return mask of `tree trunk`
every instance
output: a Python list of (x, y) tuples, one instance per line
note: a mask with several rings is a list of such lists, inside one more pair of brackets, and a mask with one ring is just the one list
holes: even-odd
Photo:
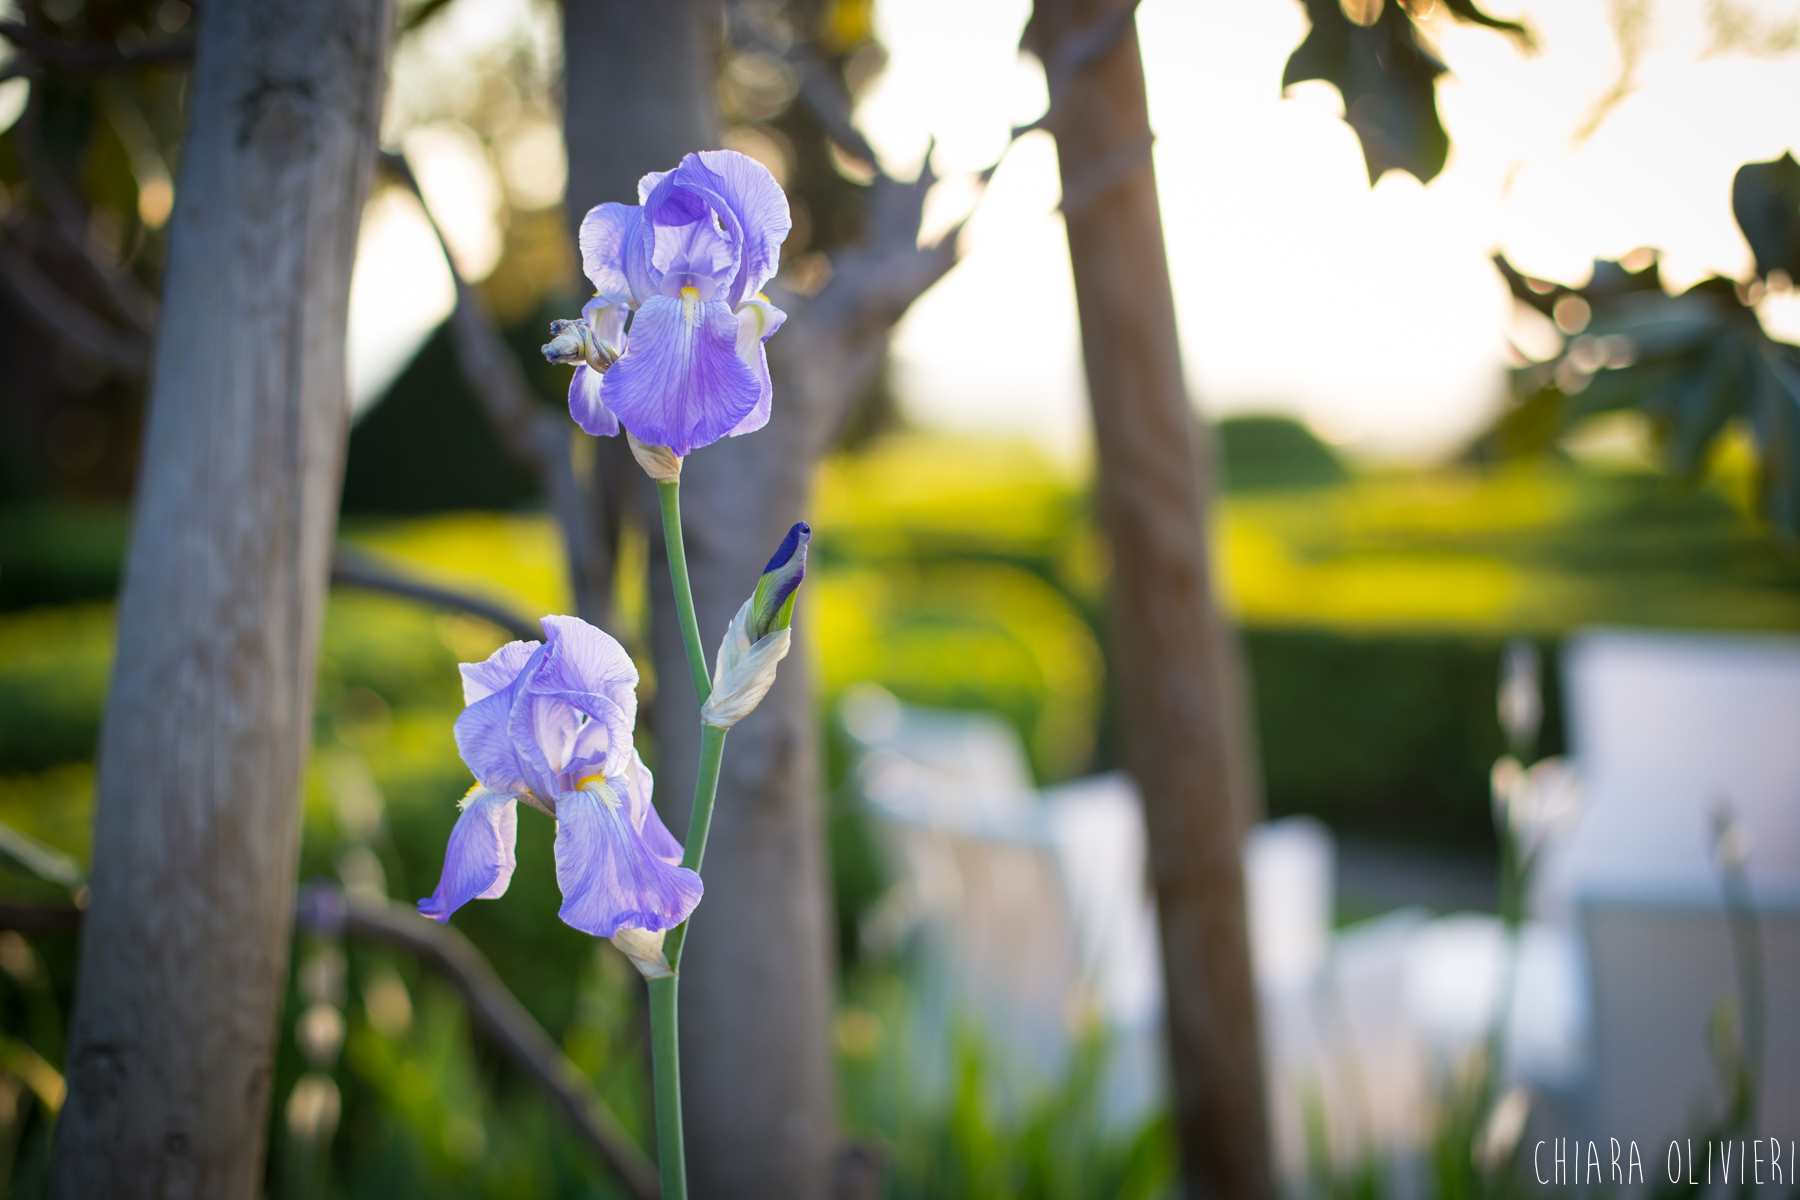
[(1142, 64), (1130, 11), (1116, 0), (1037, 0), (1028, 39), (1046, 62), (1087, 378), (1096, 428), (1101, 516), (1112, 550), (1111, 666), (1118, 684), (1125, 760), (1143, 793), (1162, 941), (1177, 1132), (1190, 1196), (1258, 1200), (1273, 1197), (1240, 853), (1245, 811), (1234, 742), (1245, 729), (1230, 643), (1213, 602), (1207, 544), (1210, 460), (1184, 386), (1153, 166)]
[(317, 0), (292, 6), (211, 0), (200, 34), (135, 518), (119, 613), (118, 652), (100, 747), (92, 906), (86, 917), (68, 1059), (69, 1096), (57, 1128), (53, 1191), (58, 1197), (250, 1197), (261, 1194), (276, 1023), (288, 961), (299, 831), (299, 784), (310, 735), (316, 648), (348, 426), (344, 349), (350, 271), (373, 158), (392, 17), (388, 0)]
[[(705, 866), (706, 893), (684, 952), (681, 993), (682, 1075), (690, 1186), (695, 1200), (822, 1200), (828, 1194), (836, 1134), (829, 1040), (832, 1006), (831, 927), (812, 699), (802, 635), (761, 707), (729, 736)], [(645, 4), (619, 0), (566, 0), (566, 134), (570, 157), (569, 212), (572, 222), (602, 200), (636, 203), (640, 175), (673, 167), (685, 152), (716, 147), (717, 6), (709, 0)], [(789, 525), (798, 519), (822, 440), (813, 406), (800, 405), (779, 369), (779, 347), (770, 346), (776, 366), (774, 416), (764, 430), (702, 449), (686, 460), (683, 481), (684, 536), (703, 642), (710, 655)], [(651, 529), (652, 651), (659, 684), (650, 714), (658, 740), (657, 803), (673, 831), (685, 830), (698, 763), (699, 716), (677, 624), (660, 532)], [(604, 473), (628, 471), (639, 512), (655, 513), (655, 496), (618, 439), (602, 439), (600, 494), (619, 492)]]

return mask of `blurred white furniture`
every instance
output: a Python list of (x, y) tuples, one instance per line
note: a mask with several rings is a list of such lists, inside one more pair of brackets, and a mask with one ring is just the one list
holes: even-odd
[(1738, 976), (1714, 843), (1722, 805), (1735, 826), (1732, 839), (1747, 856), (1743, 877), (1761, 948), (1766, 1028), (1757, 1131), (1800, 1127), (1800, 638), (1595, 629), (1571, 639), (1564, 651), (1565, 701), (1570, 748), (1582, 781), (1582, 813), (1574, 827), (1547, 852), (1532, 899), (1538, 916), (1579, 933), (1585, 945), (1593, 1004), (1592, 1073), (1580, 1112), (1592, 1137), (1612, 1136), (1666, 1149), (1669, 1139), (1693, 1133), (1695, 1118), (1719, 1113), (1723, 1102), (1708, 1042), (1708, 1019), (1722, 1000), (1734, 1010)]
[[(904, 705), (877, 688), (852, 691), (842, 716), (861, 751), (856, 774), (864, 800), (879, 820), (896, 881), (867, 930), (875, 944), (911, 945), (920, 1004), (914, 1035), (922, 1044), (947, 1045), (958, 1020), (974, 1021), (1014, 1091), (1050, 1080), (1062, 1069), (1073, 1037), (1098, 1021), (1110, 1040), (1103, 1109), (1121, 1124), (1144, 1116), (1162, 1095), (1161, 973), (1139, 797), (1128, 776), (1103, 775), (1033, 792), (1021, 747), (1009, 726), (989, 714), (945, 712)], [(1432, 918), (1407, 910), (1332, 936), (1334, 846), (1324, 825), (1305, 817), (1257, 826), (1245, 842), (1248, 912), (1277, 1154), (1285, 1178), (1305, 1176), (1309, 1105), (1340, 1165), (1368, 1155), (1402, 1160), (1420, 1148), (1442, 1081), (1482, 1041), (1498, 1004), (1508, 951), (1493, 917)], [(1511, 1059), (1522, 1073), (1560, 1079), (1578, 1062), (1584, 1017), (1579, 958), (1565, 934), (1535, 927), (1527, 931), (1518, 958)], [(941, 1085), (944, 1054), (916, 1058), (921, 1086)]]

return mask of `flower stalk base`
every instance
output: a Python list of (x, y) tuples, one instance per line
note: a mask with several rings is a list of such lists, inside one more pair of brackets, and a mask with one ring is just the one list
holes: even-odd
[(677, 1011), (679, 975), (669, 976), (647, 980), (652, 1036), (652, 1057), (658, 1160), (662, 1200), (687, 1200), (684, 1140), (681, 1112)]

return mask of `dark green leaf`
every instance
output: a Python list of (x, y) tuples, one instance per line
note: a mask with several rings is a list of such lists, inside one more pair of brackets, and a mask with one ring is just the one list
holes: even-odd
[(1750, 420), (1758, 448), (1761, 506), (1771, 522), (1790, 542), (1800, 535), (1800, 365), (1793, 347), (1768, 341), (1762, 348), (1762, 373)]
[(1755, 256), (1757, 274), (1763, 278), (1776, 269), (1786, 271), (1791, 278), (1800, 279), (1800, 165), (1790, 152), (1777, 160), (1742, 165), (1734, 177), (1732, 199), (1734, 215)]
[(1386, 3), (1374, 24), (1365, 28), (1347, 19), (1337, 0), (1303, 0), (1312, 28), (1290, 57), (1283, 75), (1283, 86), (1318, 78), (1336, 86), (1344, 100), (1346, 118), (1361, 142), (1371, 184), (1389, 169), (1406, 170), (1425, 183), (1439, 174), (1447, 158), (1449, 141), (1435, 110), (1435, 81), (1447, 68), (1425, 48), (1403, 4)]
[(1527, 48), (1535, 48), (1535, 39), (1530, 29), (1522, 23), (1494, 17), (1481, 11), (1471, 0), (1444, 0), (1446, 8), (1454, 15), (1464, 21), (1512, 34)]

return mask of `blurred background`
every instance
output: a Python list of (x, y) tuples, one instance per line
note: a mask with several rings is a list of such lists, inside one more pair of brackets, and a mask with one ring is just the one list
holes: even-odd
[[(1539, 1139), (1635, 1140), (1646, 1165), (1614, 1190), (1664, 1185), (1668, 1141), (1748, 1127), (1778, 1141), (1800, 1136), (1800, 743), (1799, 385), (1800, 166), (1800, 10), (1787, 0), (1494, 0), (1489, 28), (1447, 3), (1145, 0), (1137, 14), (1184, 359), (1222, 481), (1212, 540), (1224, 604), (1240, 624), (1266, 810), (1248, 845), (1251, 923), (1278, 1173), (1290, 1194), (1447, 1197), (1528, 1190)], [(794, 199), (781, 284), (811, 296), (865, 232), (870, 181), (933, 172), (919, 242), (955, 237), (960, 261), (898, 321), (884, 364), (813, 484), (813, 568), (797, 619), (821, 697), (840, 1000), (834, 1031), (843, 1122), (885, 1196), (1163, 1196), (1175, 1175), (1159, 1060), (1160, 983), (1134, 792), (1120, 765), (1104, 652), (1109, 555), (1094, 514), (1092, 448), (1053, 141), (1024, 127), (1047, 105), (1043, 66), (1019, 50), (1024, 0), (745, 0), (728, 6), (715, 83), (728, 145), (766, 163)], [(0, 900), (33, 906), (79, 895), (158, 282), (185, 115), (186, 63), (133, 50), (177, 46), (203, 14), (183, 0), (49, 0), (1, 7), (0, 300)], [(554, 413), (568, 381), (536, 353), (550, 318), (573, 315), (587, 293), (567, 230), (561, 9), (549, 0), (412, 0), (402, 4), (382, 139), (418, 184), (380, 175), (364, 216), (349, 320), (353, 419), (340, 534), (361, 561), (525, 618), (573, 608), (560, 541), (535, 475), (507, 455), (455, 353), (457, 278), (475, 286), (537, 401)], [(591, 1196), (620, 1194), (530, 1081), (475, 1029), (458, 992), (400, 949), (299, 935), (278, 1069), (270, 1196)], [(489, 612), (339, 586), (327, 611), (301, 874), (406, 903), (430, 890), (466, 776), (452, 742), (460, 661), (479, 660), (511, 636)], [(456, 921), (641, 1145), (651, 1141), (642, 985), (622, 957), (554, 921), (549, 832), (527, 827), (511, 892)], [(0, 933), (0, 1166), (9, 1196), (43, 1193), (75, 942), (54, 931)], [(1349, 65), (1311, 79), (1289, 56), (1334, 23), (1423, 47), (1415, 78), (1364, 86)], [(648, 539), (628, 520), (615, 549), (613, 630), (647, 669)], [(867, 146), (847, 146), (802, 96), (802, 58), (838, 80)], [(1368, 118), (1370, 100), (1419, 117), (1412, 140)], [(54, 45), (118, 52), (99, 69)]]

